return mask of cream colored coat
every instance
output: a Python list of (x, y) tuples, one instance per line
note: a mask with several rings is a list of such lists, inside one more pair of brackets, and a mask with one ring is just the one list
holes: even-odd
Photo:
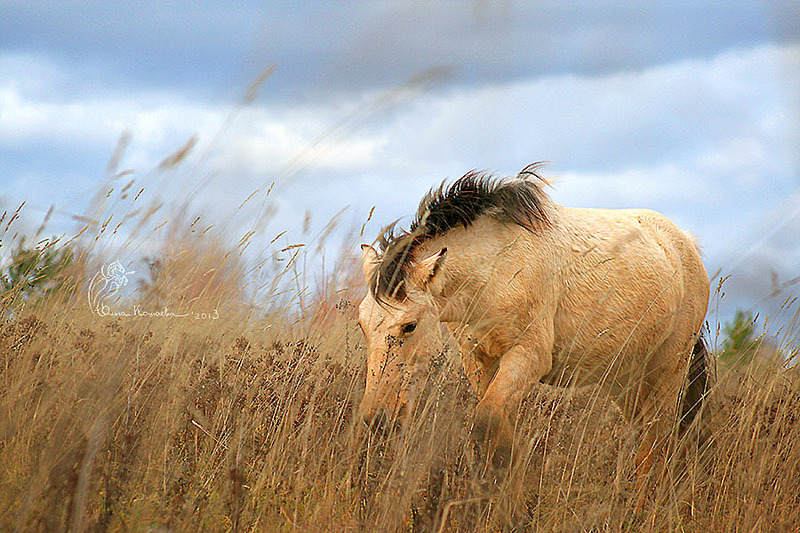
[[(423, 367), (417, 363), (440, 348), (436, 322), (444, 322), (460, 344), (463, 366), (480, 399), (476, 421), (477, 437), (494, 441), (492, 448), (510, 454), (512, 423), (522, 400), (539, 381), (557, 385), (597, 384), (610, 394), (628, 419), (646, 426), (639, 459), (640, 470), (649, 471), (653, 451), (675, 421), (674, 413), (690, 353), (703, 324), (709, 296), (709, 280), (693, 238), (659, 213), (647, 210), (612, 210), (567, 208), (551, 204), (548, 213), (550, 224), (535, 232), (483, 216), (465, 229), (459, 228), (421, 243), (414, 254), (421, 259), (414, 267), (407, 300), (388, 308), (378, 305), (369, 293), (361, 304), (359, 318), (369, 346), (367, 387), (360, 411), (368, 419), (378, 411), (396, 414), (409, 401), (408, 388)], [(366, 278), (380, 258), (373, 248), (363, 246)], [(403, 333), (413, 323), (415, 331)]]

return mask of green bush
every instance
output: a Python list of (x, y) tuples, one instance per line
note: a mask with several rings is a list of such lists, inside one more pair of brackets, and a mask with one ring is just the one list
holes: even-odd
[(723, 349), (719, 357), (725, 362), (732, 366), (744, 365), (749, 363), (757, 352), (760, 344), (760, 339), (756, 336), (755, 325), (755, 319), (752, 313), (748, 311), (737, 310), (733, 321), (725, 324), (723, 330), (725, 335), (725, 339), (723, 343)]
[(38, 247), (27, 247), (23, 237), (12, 251), (9, 261), (0, 271), (0, 290), (5, 293), (12, 293), (16, 299), (27, 300), (44, 296), (48, 292), (61, 292), (67, 280), (65, 273), (70, 266), (75, 262), (75, 253), (71, 246), (57, 247), (57, 241), (42, 241)]

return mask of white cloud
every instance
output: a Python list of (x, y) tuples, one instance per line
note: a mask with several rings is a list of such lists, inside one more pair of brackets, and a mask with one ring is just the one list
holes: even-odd
[(768, 128), (769, 140), (785, 138), (789, 133), (786, 120), (778, 119), (786, 111), (781, 91), (784, 84), (777, 67), (779, 62), (800, 52), (800, 47), (777, 48), (768, 46), (744, 52), (728, 53), (711, 60), (695, 60), (634, 72), (604, 76), (556, 76), (460, 90), (437, 97), (404, 116), (396, 131), (402, 136), (396, 142), (398, 149), (414, 150), (415, 154), (430, 157), (443, 153), (470, 165), (480, 158), (490, 164), (508, 169), (519, 168), (531, 159), (549, 159), (556, 167), (617, 170), (625, 166), (663, 161), (673, 161), (734, 137), (765, 136), (764, 128)]
[[(15, 79), (0, 80), (0, 147), (23, 150), (27, 147), (41, 146), (62, 147), (73, 150), (106, 151), (109, 156), (122, 131), (130, 131), (132, 140), (125, 164), (141, 171), (150, 170), (164, 157), (181, 146), (193, 134), (202, 140), (198, 151), (212, 150), (213, 170), (225, 174), (265, 174), (277, 170), (297, 156), (311, 157), (320, 168), (351, 170), (375, 164), (375, 153), (384, 142), (379, 136), (374, 138), (325, 136), (326, 131), (337, 119), (336, 110), (320, 109), (273, 110), (260, 105), (238, 109), (226, 104), (213, 105), (190, 100), (175, 94), (151, 92), (133, 94), (127, 97), (109, 96), (104, 99), (89, 99), (58, 101), (29, 96)], [(47, 80), (40, 79), (37, 85), (45, 84)]]
[[(367, 130), (336, 133), (336, 122), (351, 113), (354, 105), (281, 107), (255, 106), (242, 109), (221, 140), (216, 160), (221, 172), (266, 173), (304, 153), (315, 164), (348, 171), (384, 170), (391, 174), (403, 170), (452, 167), (446, 174), (451, 176), (473, 167), (488, 167), (510, 172), (537, 158), (553, 161), (553, 168), (589, 173), (638, 173), (649, 166), (668, 167), (692, 159), (697, 170), (752, 186), (754, 175), (736, 174), (748, 166), (785, 174), (790, 163), (786, 140), (793, 131), (781, 90), (786, 84), (780, 66), (797, 61), (800, 48), (767, 46), (747, 51), (729, 52), (711, 60), (695, 60), (634, 72), (597, 77), (564, 75), (485, 86), (455, 88), (418, 99)], [(131, 130), (143, 164), (153, 164), (194, 133), (210, 143), (233, 107), (225, 104), (214, 105), (193, 101), (176, 94), (150, 92), (96, 99), (51, 101), (19, 86), (20, 75), (0, 77), (0, 144), (20, 146), (32, 142), (112, 147), (123, 128)], [(0, 64), (18, 61), (5, 58)], [(45, 75), (38, 85), (48, 83)], [(385, 168), (388, 161), (397, 168)]]
[(48, 58), (40, 55), (16, 52), (2, 52), (0, 56), (0, 85), (8, 87), (27, 94), (42, 94), (52, 90), (64, 77), (58, 66)]
[(224, 114), (223, 110), (198, 105), (178, 99), (171, 95), (139, 94), (126, 98), (113, 98), (105, 100), (86, 100), (59, 102), (30, 98), (11, 86), (0, 87), (0, 146), (13, 147), (44, 145), (96, 149), (113, 146), (122, 131), (131, 130), (135, 141), (133, 147), (140, 156), (133, 162), (138, 165), (152, 165), (172, 150), (178, 148), (192, 132), (202, 131), (207, 132), (221, 124)]

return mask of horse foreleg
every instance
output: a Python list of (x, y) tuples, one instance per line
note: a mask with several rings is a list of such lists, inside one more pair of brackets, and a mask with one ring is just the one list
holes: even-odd
[(472, 436), (485, 467), (483, 475), (492, 474), (496, 481), (503, 477), (505, 469), (510, 465), (511, 459), (514, 433), (513, 426), (519, 408), (522, 401), (536, 383), (551, 369), (552, 361), (549, 351), (545, 356), (539, 356), (536, 352), (516, 345), (501, 357), (493, 378), (477, 407)]

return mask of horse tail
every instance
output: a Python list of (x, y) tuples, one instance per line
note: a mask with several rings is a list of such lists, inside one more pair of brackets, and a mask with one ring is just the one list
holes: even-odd
[(679, 424), (679, 433), (683, 434), (689, 429), (700, 410), (709, 388), (709, 377), (708, 354), (702, 334), (699, 335), (693, 348), (683, 391)]

